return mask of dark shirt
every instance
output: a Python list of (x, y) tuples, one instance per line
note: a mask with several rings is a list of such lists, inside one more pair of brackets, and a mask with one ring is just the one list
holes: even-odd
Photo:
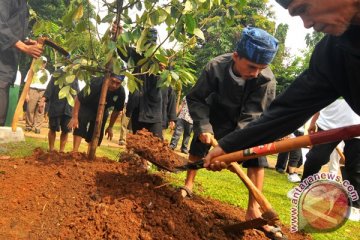
[[(133, 93), (129, 93), (126, 116), (130, 117), (134, 111), (140, 112), (137, 121), (141, 122), (150, 123), (158, 123), (162, 122), (162, 100), (161, 89), (157, 85), (159, 78), (159, 76), (151, 74), (144, 74), (135, 76), (141, 80), (142, 80), (142, 84), (139, 89), (134, 91)], [(134, 48), (128, 47), (127, 52), (128, 56), (124, 56), (119, 50), (118, 52), (121, 58), (126, 61), (132, 60), (136, 65), (139, 60), (143, 59), (143, 56), (137, 53)], [(141, 73), (141, 68), (139, 67), (134, 68), (134, 73)]]
[[(87, 96), (85, 92), (86, 88), (82, 89), (79, 93), (78, 95), (78, 99), (81, 104), (81, 106), (85, 106), (89, 109), (91, 109), (95, 117), (96, 115), (100, 99), (101, 91), (104, 80), (103, 78), (95, 78), (91, 80), (90, 89), (90, 94), (88, 95)], [(125, 100), (125, 92), (123, 86), (120, 86), (118, 89), (112, 92), (110, 91), (107, 92), (105, 111), (107, 111), (110, 107), (114, 107), (114, 111), (120, 111), (123, 109)]]
[(202, 73), (197, 82), (187, 96), (187, 100), (189, 111), (194, 123), (194, 132), (197, 134), (208, 132), (214, 134), (213, 127), (227, 129), (242, 128), (251, 121), (257, 119), (274, 98), (275, 94), (276, 82), (273, 74), (269, 68), (264, 69), (257, 78), (246, 80), (244, 85), (240, 86), (230, 75), (230, 69), (233, 65), (232, 54), (228, 53), (217, 57), (208, 63)]
[(13, 83), (15, 79), (19, 61), (19, 56), (20, 52), (14, 47), (13, 47), (16, 42), (20, 40), (24, 40), (27, 34), (28, 18), (28, 9), (27, 4), (25, 0), (1, 0), (0, 3), (0, 82)]
[(175, 92), (172, 87), (166, 87), (168, 88), (163, 88), (161, 89), (162, 95), (162, 116), (163, 114), (162, 125), (163, 129), (167, 129), (170, 121), (176, 121), (177, 118), (176, 113), (176, 96)]
[[(46, 98), (46, 101), (49, 105), (48, 117), (59, 117), (63, 115), (67, 116), (72, 117), (72, 111), (73, 107), (69, 104), (66, 97), (61, 99), (59, 99), (59, 94), (60, 90), (59, 85), (55, 85), (56, 78), (52, 77), (47, 87), (43, 96)], [(75, 95), (70, 93), (74, 100), (79, 90), (79, 86), (78, 81), (76, 78), (70, 86), (75, 92), (74, 91)]]
[(219, 141), (219, 145), (223, 148), (225, 152), (231, 152), (266, 143), (271, 142), (287, 135), (294, 131), (306, 122), (311, 116), (342, 96), (354, 111), (360, 115), (360, 40), (360, 26), (352, 26), (341, 36), (333, 36), (327, 35), (318, 43), (312, 55), (309, 68), (305, 71), (281, 94), (272, 102), (270, 106), (264, 113), (260, 119), (249, 124), (245, 129), (235, 131)]

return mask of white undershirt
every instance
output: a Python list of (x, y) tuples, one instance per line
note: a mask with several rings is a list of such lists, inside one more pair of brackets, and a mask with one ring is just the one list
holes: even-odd
[(245, 80), (241, 77), (236, 76), (233, 71), (231, 66), (229, 69), (229, 71), (230, 75), (233, 80), (240, 86), (244, 86), (245, 84)]

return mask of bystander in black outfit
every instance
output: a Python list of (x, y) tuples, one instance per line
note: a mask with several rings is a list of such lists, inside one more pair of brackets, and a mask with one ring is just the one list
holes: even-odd
[[(102, 87), (104, 80), (103, 78), (95, 78), (91, 80), (90, 89), (90, 93), (88, 96), (84, 89), (80, 91), (75, 101), (75, 106), (74, 106), (72, 119), (69, 125), (74, 129), (73, 133), (74, 137), (74, 147), (73, 151), (77, 153), (81, 138), (85, 138), (86, 142), (91, 142), (93, 134)], [(125, 94), (124, 87), (120, 85), (125, 77), (114, 75), (110, 79), (109, 86), (106, 98), (106, 102), (98, 145), (100, 145), (103, 138), (106, 121), (109, 114), (110, 108), (113, 108), (109, 124), (105, 132), (109, 134), (110, 141), (113, 135), (112, 128), (120, 112), (124, 108)]]
[[(159, 75), (147, 74), (143, 74), (135, 76), (142, 81), (142, 85), (139, 86), (139, 89), (129, 94), (127, 106), (126, 116), (130, 118), (133, 134), (144, 128), (148, 130), (161, 139), (163, 138), (162, 133), (162, 98), (161, 89), (157, 85), (159, 79)], [(131, 47), (127, 47), (127, 57), (119, 50), (118, 53), (123, 60), (128, 62), (131, 58), (135, 66), (141, 59), (145, 58), (141, 54), (137, 53), (135, 49)], [(157, 29), (149, 29), (149, 43), (155, 43), (157, 38)], [(141, 73), (141, 66), (139, 66), (134, 69), (133, 73)]]
[[(59, 151), (64, 152), (67, 140), (68, 134), (71, 130), (68, 126), (72, 116), (73, 107), (69, 103), (66, 97), (60, 99), (59, 96), (60, 89), (58, 84), (54, 84), (57, 79), (58, 78), (53, 75), (46, 89), (41, 101), (46, 101), (48, 106), (49, 128), (48, 136), (49, 146), (50, 151), (54, 150), (54, 145), (56, 136), (56, 132), (61, 131), (60, 140), (60, 147)], [(79, 86), (78, 81), (76, 78), (70, 85), (71, 89), (73, 89), (69, 93), (74, 100), (79, 91)], [(61, 69), (54, 73), (55, 75), (64, 73)]]

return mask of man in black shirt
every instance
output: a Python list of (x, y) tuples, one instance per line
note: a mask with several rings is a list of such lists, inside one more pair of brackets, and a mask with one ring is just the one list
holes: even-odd
[[(48, 118), (49, 116), (49, 130), (48, 135), (49, 147), (49, 151), (53, 151), (56, 137), (56, 132), (59, 132), (61, 129), (60, 142), (60, 146), (59, 151), (64, 152), (68, 137), (68, 133), (72, 130), (67, 127), (72, 117), (73, 107), (69, 103), (66, 97), (59, 100), (59, 94), (60, 90), (59, 85), (55, 85), (56, 77), (53, 76), (58, 72), (55, 72), (50, 81), (41, 100), (40, 101), (39, 106), (43, 106), (45, 102), (49, 105)], [(75, 99), (79, 91), (79, 87), (78, 80), (76, 79), (69, 85), (72, 90), (68, 93)], [(63, 74), (62, 69), (58, 70), (59, 74)], [(74, 94), (71, 93), (75, 90)]]
[[(211, 158), (227, 153), (274, 141), (291, 133), (304, 124), (311, 116), (342, 96), (353, 110), (358, 114), (360, 114), (360, 26), (360, 2), (352, 0), (337, 0), (332, 1), (324, 0), (276, 0), (289, 10), (291, 15), (299, 15), (307, 28), (314, 27), (315, 30), (331, 34), (326, 36), (317, 44), (311, 57), (309, 68), (302, 73), (284, 92), (277, 97), (259, 119), (251, 123), (241, 130), (236, 130), (221, 139), (218, 146), (211, 151), (206, 157), (204, 167), (214, 170), (220, 170), (227, 167), (224, 163), (211, 162)], [(360, 192), (360, 155), (358, 161), (352, 161), (353, 164), (345, 167), (346, 173), (357, 191)]]
[(19, 51), (23, 52), (32, 57), (36, 58), (40, 57), (42, 53), (42, 49), (36, 45), (36, 41), (30, 40), (25, 40), (27, 33), (29, 11), (28, 13), (27, 1), (23, 0), (1, 0), (0, 3), (0, 100), (0, 126), (3, 126), (5, 122), (8, 105), (9, 91), (9, 87), (14, 83), (19, 62)]
[[(272, 36), (263, 30), (256, 28), (245, 28), (234, 52), (221, 55), (211, 60), (205, 67), (194, 87), (192, 88), (186, 98), (188, 105), (190, 114), (193, 120), (194, 132), (194, 136), (190, 148), (189, 161), (195, 161), (204, 157), (209, 149), (214, 137), (219, 140), (232, 131), (243, 128), (250, 122), (257, 119), (275, 97), (275, 93), (276, 83), (274, 75), (268, 66), (274, 58), (278, 48), (278, 41)], [(261, 191), (263, 185), (262, 178), (264, 171), (263, 167), (267, 166), (267, 161), (265, 157), (262, 157), (246, 162), (245, 167), (248, 167), (248, 176)], [(182, 196), (190, 195), (196, 174), (196, 170), (189, 170), (182, 191)], [(248, 207), (246, 215), (247, 220), (258, 216), (259, 206), (250, 193)], [(265, 226), (266, 231), (271, 231), (271, 226)]]
[[(72, 117), (68, 126), (74, 129), (73, 135), (73, 152), (77, 152), (83, 137), (88, 142), (92, 141), (93, 132), (95, 124), (96, 116), (100, 98), (102, 86), (104, 79), (102, 78), (95, 78), (91, 81), (90, 88), (90, 92), (89, 96), (85, 93), (84, 89), (79, 93), (75, 100)], [(112, 75), (110, 79), (107, 93), (105, 110), (101, 128), (101, 134), (99, 140), (99, 146), (103, 138), (106, 121), (109, 114), (109, 108), (114, 107), (110, 118), (109, 125), (105, 131), (111, 141), (113, 135), (112, 128), (119, 114), (123, 109), (125, 100), (125, 92), (123, 87), (121, 84), (125, 76)]]

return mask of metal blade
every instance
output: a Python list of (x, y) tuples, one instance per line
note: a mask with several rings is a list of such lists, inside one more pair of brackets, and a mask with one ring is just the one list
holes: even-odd
[(204, 162), (204, 161), (202, 158), (201, 160), (181, 166), (175, 167), (175, 169), (180, 171), (193, 170), (197, 170), (203, 168)]

